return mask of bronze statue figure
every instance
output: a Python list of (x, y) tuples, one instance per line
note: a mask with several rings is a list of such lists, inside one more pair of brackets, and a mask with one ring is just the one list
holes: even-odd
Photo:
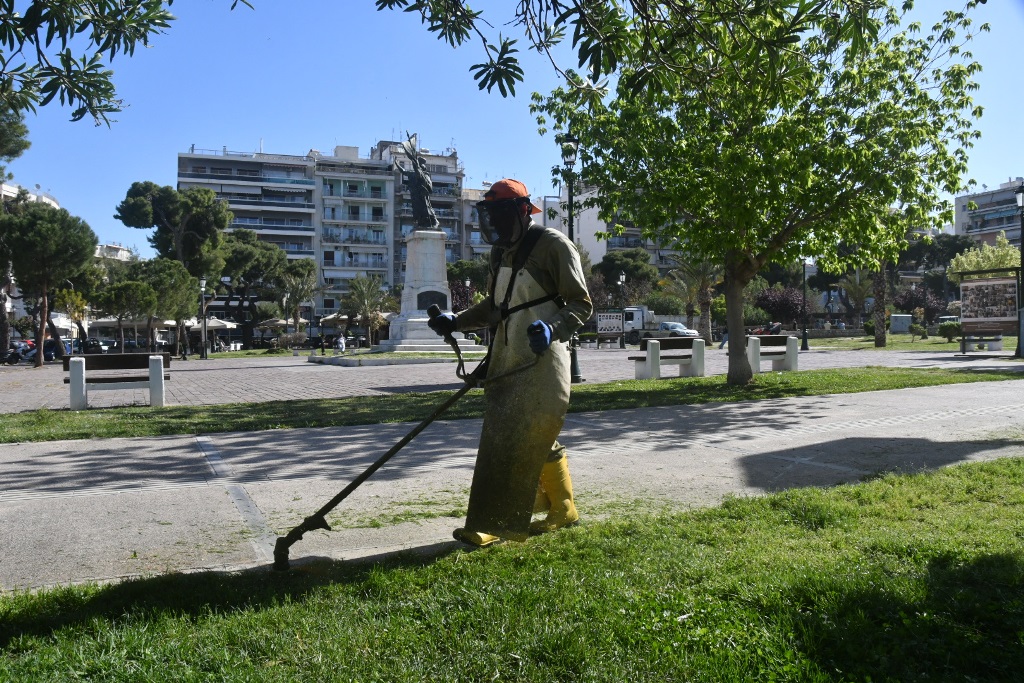
[(411, 136), (407, 133), (409, 139), (402, 143), (403, 151), (410, 161), (412, 166), (411, 172), (404, 172), (403, 175), (410, 189), (413, 214), (416, 229), (437, 229), (439, 223), (432, 208), (429, 197), (432, 192), (432, 181), (426, 166), (426, 161), (418, 152)]

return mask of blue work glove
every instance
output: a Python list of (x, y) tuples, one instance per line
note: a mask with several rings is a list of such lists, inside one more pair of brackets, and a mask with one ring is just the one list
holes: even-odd
[(456, 323), (454, 314), (448, 313), (443, 314), (433, 317), (428, 320), (428, 326), (440, 336), (445, 336), (450, 335), (456, 331)]
[(531, 349), (534, 353), (539, 354), (543, 352), (550, 346), (552, 338), (552, 327), (540, 320), (537, 320), (528, 327), (527, 332)]

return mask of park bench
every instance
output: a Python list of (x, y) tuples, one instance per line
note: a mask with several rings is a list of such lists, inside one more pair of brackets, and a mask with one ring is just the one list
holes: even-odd
[(96, 390), (136, 389), (146, 385), (149, 390), (151, 407), (161, 407), (165, 406), (165, 383), (171, 376), (163, 370), (170, 368), (170, 353), (155, 354), (97, 354), (65, 356), (63, 360), (63, 369), (70, 374), (63, 382), (70, 385), (70, 409), (81, 410), (88, 408), (88, 391)]
[[(640, 339), (640, 350), (645, 353), (641, 356), (629, 356), (628, 359), (635, 362), (635, 379), (660, 379), (662, 365), (679, 365), (679, 377), (688, 376), (705, 376), (704, 358), (705, 354), (705, 341), (698, 337), (675, 337), (677, 338)], [(661, 351), (673, 351), (672, 355), (663, 355)]]
[(965, 354), (970, 351), (977, 350), (980, 345), (989, 351), (997, 351), (1002, 350), (1002, 332), (997, 328), (995, 329), (975, 329), (965, 333), (960, 339), (960, 353)]
[(796, 371), (798, 366), (798, 341), (796, 337), (785, 335), (748, 335), (747, 340), (747, 355), (752, 372), (757, 375), (760, 371), (761, 360), (772, 360), (772, 371)]

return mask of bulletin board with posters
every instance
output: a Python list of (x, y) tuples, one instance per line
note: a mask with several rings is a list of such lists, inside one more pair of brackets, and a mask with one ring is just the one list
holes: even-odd
[(619, 336), (623, 334), (624, 325), (623, 322), (623, 314), (620, 310), (619, 312), (600, 312), (596, 314), (597, 322), (597, 334), (602, 337), (609, 336)]
[(1007, 333), (1015, 333), (1017, 325), (1019, 304), (1017, 288), (1017, 279), (1013, 277), (962, 280), (961, 285), (961, 326), (965, 334), (1000, 329)]

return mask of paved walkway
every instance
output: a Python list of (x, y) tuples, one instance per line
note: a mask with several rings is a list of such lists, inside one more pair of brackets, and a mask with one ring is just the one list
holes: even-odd
[[(274, 540), (319, 507), (413, 427), (411, 423), (140, 439), (114, 439), (6, 445), (0, 450), (0, 591), (177, 571), (269, 567)], [(1022, 455), (1021, 381), (1015, 381), (754, 402), (571, 414), (565, 430), (579, 506), (585, 520), (622, 512), (622, 501), (645, 500), (687, 506), (715, 504), (728, 494), (753, 495), (789, 487), (854, 482), (879, 472), (924, 470), (964, 462)], [(341, 559), (374, 556), (399, 550), (434, 551), (452, 546), (451, 529), (461, 521), (472, 470), (479, 420), (437, 421), (328, 516), (334, 531), (309, 533), (290, 551), (294, 566), (301, 569), (314, 557)], [(452, 364), (349, 368), (315, 365), (293, 357), (268, 361), (193, 361), (173, 364), (174, 403), (211, 403), (368, 394), (455, 387)], [(5, 368), (0, 374), (0, 396), (19, 409), (66, 406), (66, 391), (58, 369)], [(997, 359), (869, 352), (809, 352), (801, 355), (801, 368), (860, 364), (989, 367), (1021, 366)], [(633, 377), (622, 350), (581, 353), (582, 374), (591, 382)]]
[[(396, 366), (342, 367), (310, 363), (306, 356), (272, 356), (254, 358), (171, 361), (171, 380), (167, 384), (167, 405), (201, 405), (390, 394), (411, 391), (429, 391), (460, 388), (453, 363), (418, 363)], [(1010, 360), (1012, 350), (996, 356), (925, 352), (811, 350), (800, 353), (799, 362), (801, 370), (835, 367), (862, 367), (867, 365), (910, 367), (1006, 368), (1024, 370), (1024, 364)], [(0, 365), (0, 412), (20, 412), (43, 408), (68, 409), (69, 392), (60, 363), (37, 369), (27, 365), (11, 366)], [(640, 353), (635, 348), (623, 350), (580, 350), (579, 360), (583, 377), (589, 382), (606, 382), (634, 378), (633, 363), (625, 358)], [(92, 392), (89, 405), (101, 407), (149, 403), (146, 390)], [(713, 375), (727, 373), (727, 352), (713, 346), (706, 355), (706, 372)], [(470, 361), (466, 367), (475, 367), (476, 361)]]

